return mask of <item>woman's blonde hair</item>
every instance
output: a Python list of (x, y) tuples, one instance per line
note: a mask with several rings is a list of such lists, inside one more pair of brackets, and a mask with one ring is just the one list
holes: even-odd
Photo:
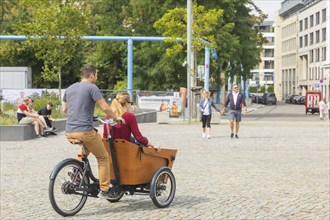
[(202, 96), (204, 99), (206, 94), (207, 94), (209, 98), (210, 94), (211, 93), (207, 90), (203, 90), (202, 92)]
[(114, 112), (118, 118), (119, 117), (121, 116), (127, 111), (124, 107), (125, 104), (129, 102), (130, 102), (130, 97), (129, 93), (125, 92), (121, 92), (117, 94), (115, 100), (114, 98), (111, 104), (111, 107)]

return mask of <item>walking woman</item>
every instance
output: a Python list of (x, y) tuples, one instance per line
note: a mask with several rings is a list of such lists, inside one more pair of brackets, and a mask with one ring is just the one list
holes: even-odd
[(214, 100), (210, 99), (210, 92), (206, 90), (204, 90), (203, 93), (203, 98), (200, 100), (199, 105), (199, 109), (201, 113), (201, 117), (203, 132), (202, 136), (203, 138), (207, 137), (207, 139), (210, 139), (211, 137), (210, 135), (211, 125), (210, 125), (212, 113), (212, 107), (221, 114), (221, 110), (217, 108), (217, 107), (213, 101)]

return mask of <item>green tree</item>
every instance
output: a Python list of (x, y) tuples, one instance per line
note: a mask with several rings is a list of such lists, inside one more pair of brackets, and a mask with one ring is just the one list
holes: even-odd
[(18, 33), (28, 36), (28, 40), (23, 43), (36, 51), (35, 55), (37, 59), (41, 59), (44, 63), (42, 75), (43, 78), (50, 81), (58, 81), (58, 87), (61, 96), (61, 89), (62, 77), (61, 73), (62, 67), (70, 61), (77, 54), (77, 49), (81, 43), (81, 36), (87, 33), (87, 26), (89, 11), (89, 7), (82, 1), (66, 0), (68, 1), (57, 0), (51, 1), (44, 0), (40, 1), (21, 1), (28, 9), (31, 17), (30, 21), (19, 23), (19, 29)]
[[(187, 31), (186, 27), (187, 23), (187, 13), (186, 8), (177, 8), (168, 11), (162, 18), (155, 22), (154, 27), (159, 30), (162, 35), (170, 39), (166, 41), (173, 43), (173, 46), (166, 49), (167, 55), (171, 56), (175, 54), (183, 51), (186, 45)], [(205, 10), (204, 6), (198, 6), (195, 2), (193, 5), (193, 18), (194, 18), (192, 26), (193, 31), (192, 38), (192, 46), (198, 51), (202, 50), (205, 45), (200, 39), (206, 40), (211, 43), (210, 48), (216, 48), (214, 37), (212, 33), (212, 27), (218, 23), (221, 19), (223, 13), (222, 9)], [(176, 38), (181, 38), (183, 41), (177, 41)]]

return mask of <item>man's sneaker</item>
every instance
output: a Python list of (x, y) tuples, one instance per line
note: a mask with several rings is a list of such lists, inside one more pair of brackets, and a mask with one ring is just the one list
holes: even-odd
[(41, 135), (37, 135), (36, 138), (39, 139), (43, 139), (46, 138)]
[(234, 134), (232, 132), (230, 136), (232, 139), (234, 136)]
[(53, 132), (57, 131), (58, 129), (55, 127), (51, 127)]
[(117, 195), (115, 194), (117, 194), (113, 188), (109, 188), (109, 190), (107, 191), (101, 191), (99, 195), (103, 198), (108, 199), (112, 199), (116, 197)]
[(207, 139), (211, 139), (211, 136), (209, 135), (207, 135)]
[(204, 132), (202, 135), (202, 138), (205, 138), (206, 136), (206, 134)]
[(52, 131), (52, 128), (48, 127), (45, 127), (44, 130), (46, 132)]
[(235, 138), (238, 139), (238, 135), (236, 133)]

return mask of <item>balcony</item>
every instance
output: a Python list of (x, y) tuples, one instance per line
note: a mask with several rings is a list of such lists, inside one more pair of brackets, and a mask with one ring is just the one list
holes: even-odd
[(304, 7), (304, 2), (307, 0), (286, 0), (281, 3), (281, 9), (279, 11), (279, 15), (284, 17), (291, 14), (300, 9)]

